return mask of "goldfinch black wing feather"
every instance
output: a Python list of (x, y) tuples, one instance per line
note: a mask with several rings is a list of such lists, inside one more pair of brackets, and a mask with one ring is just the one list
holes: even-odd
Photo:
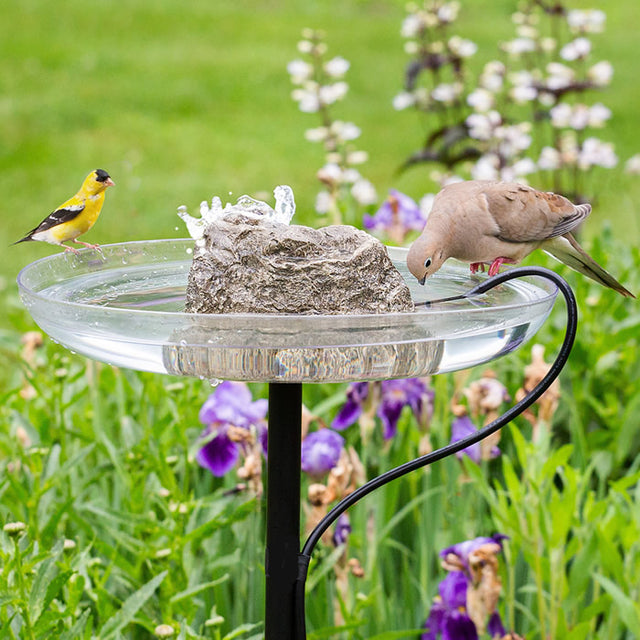
[(29, 235), (33, 233), (44, 231), (64, 223), (69, 222), (78, 216), (85, 208), (85, 203), (79, 203), (55, 210), (36, 227)]

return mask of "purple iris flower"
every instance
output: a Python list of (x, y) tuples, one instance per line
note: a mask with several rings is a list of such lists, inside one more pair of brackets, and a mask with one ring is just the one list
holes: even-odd
[(477, 640), (478, 636), (475, 625), (469, 616), (465, 613), (468, 579), (462, 571), (449, 572), (439, 585), (439, 596), (435, 600), (424, 626), (427, 632), (421, 635), (421, 640), (436, 640), (439, 636), (444, 640)]
[(455, 544), (442, 550), (439, 555), (444, 558), (452, 554), (458, 557), (465, 571), (469, 571), (468, 559), (469, 555), (481, 547), (487, 544), (493, 543), (498, 545), (502, 548), (502, 541), (509, 537), (499, 533), (489, 537), (485, 536), (481, 536)]
[(339, 434), (331, 429), (323, 428), (308, 434), (302, 442), (301, 457), (301, 469), (312, 476), (322, 476), (336, 466), (340, 457), (344, 444), (344, 438)]
[(349, 516), (345, 513), (341, 514), (336, 522), (332, 539), (333, 544), (337, 547), (347, 542), (348, 537), (352, 530), (350, 523)]
[[(451, 444), (472, 435), (478, 431), (469, 416), (466, 415), (456, 418), (452, 421), (451, 436)], [(456, 453), (456, 455), (460, 460), (465, 455), (469, 456), (474, 463), (479, 464), (482, 458), (482, 447), (480, 441)], [(499, 447), (493, 446), (490, 452), (490, 458), (498, 457), (501, 453)]]
[(421, 231), (425, 225), (426, 217), (416, 202), (408, 196), (394, 189), (390, 189), (389, 196), (374, 215), (364, 214), (363, 223), (366, 229), (385, 232), (397, 239), (401, 240), (408, 231), (414, 230)]
[(425, 382), (418, 378), (390, 380), (379, 383), (353, 383), (348, 389), (346, 402), (334, 419), (332, 427), (338, 430), (343, 430), (357, 421), (362, 413), (369, 396), (371, 384), (380, 384), (380, 401), (376, 413), (382, 421), (385, 439), (390, 439), (395, 435), (399, 418), (404, 407), (409, 406), (419, 422), (423, 418), (425, 408), (429, 410), (433, 401), (434, 392), (426, 386)]
[(216, 476), (220, 477), (233, 468), (239, 457), (241, 444), (238, 438), (230, 439), (229, 434), (230, 428), (246, 430), (248, 437), (254, 429), (265, 451), (266, 449), (266, 431), (265, 417), (267, 413), (268, 404), (267, 399), (253, 400), (250, 390), (244, 383), (225, 381), (220, 384), (204, 403), (199, 413), (199, 420), (207, 426), (202, 434), (202, 438), (209, 437), (215, 432), (214, 437), (207, 441), (198, 451), (196, 455), (197, 462)]
[[(438, 586), (439, 595), (435, 599), (424, 627), (427, 631), (421, 636), (421, 640), (478, 640), (478, 632), (474, 622), (467, 612), (467, 591), (471, 581), (471, 575), (469, 569), (469, 555), (484, 545), (494, 543), (502, 547), (502, 541), (508, 537), (500, 533), (490, 537), (479, 537), (456, 544), (443, 550), (439, 555), (448, 560), (448, 564), (452, 564), (451, 555), (456, 556), (460, 570), (451, 570)], [(487, 630), (491, 637), (503, 637), (506, 633), (499, 614), (496, 610), (489, 616)]]

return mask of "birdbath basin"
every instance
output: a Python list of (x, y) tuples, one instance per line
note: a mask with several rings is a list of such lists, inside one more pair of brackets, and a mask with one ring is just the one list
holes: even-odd
[(557, 291), (552, 283), (537, 277), (510, 281), (472, 298), (448, 302), (424, 303), (464, 293), (485, 276), (471, 276), (466, 265), (447, 265), (420, 287), (405, 267), (406, 249), (389, 247), (389, 255), (409, 286), (416, 308), (414, 312), (362, 315), (192, 314), (182, 312), (194, 241), (180, 239), (120, 243), (102, 247), (103, 255), (91, 250), (76, 255), (62, 253), (43, 258), (25, 267), (17, 277), (22, 300), (38, 325), (52, 338), (77, 353), (121, 367), (168, 374), (198, 376), (202, 378), (274, 382), (336, 382), (414, 377), (472, 367), (514, 350), (537, 331), (552, 308)]

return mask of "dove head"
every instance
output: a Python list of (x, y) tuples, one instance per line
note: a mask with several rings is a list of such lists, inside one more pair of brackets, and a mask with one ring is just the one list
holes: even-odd
[(432, 241), (424, 232), (412, 245), (409, 250), (407, 258), (407, 265), (410, 271), (416, 278), (420, 284), (424, 284), (425, 280), (434, 273), (439, 270), (447, 258), (449, 257), (444, 250), (441, 242), (436, 244), (435, 237)]

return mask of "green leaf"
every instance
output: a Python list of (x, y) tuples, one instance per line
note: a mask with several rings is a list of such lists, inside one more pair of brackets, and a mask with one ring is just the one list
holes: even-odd
[(82, 631), (86, 624), (90, 614), (90, 609), (85, 609), (81, 614), (72, 627), (59, 636), (59, 640), (76, 640), (81, 637)]
[(594, 577), (611, 597), (621, 619), (632, 633), (636, 633), (640, 627), (640, 607), (635, 601), (622, 591), (619, 586), (609, 579), (604, 576), (596, 573)]
[(168, 572), (163, 571), (126, 599), (119, 611), (111, 618), (107, 622), (103, 627), (99, 636), (101, 640), (107, 640), (116, 636), (116, 634), (132, 621), (136, 614), (153, 594), (157, 588), (162, 583)]
[(170, 598), (170, 603), (174, 604), (183, 600), (191, 597), (205, 590), (216, 586), (228, 580), (230, 576), (227, 573), (215, 580), (198, 585), (180, 592)]
[(32, 586), (29, 598), (29, 608), (31, 620), (35, 623), (43, 612), (47, 601), (48, 590), (58, 571), (56, 562), (62, 551), (63, 547), (63, 542), (61, 539), (53, 548), (49, 557), (40, 563), (35, 577)]
[(249, 623), (241, 625), (231, 632), (223, 637), (223, 640), (231, 640), (247, 633), (261, 627), (263, 623), (259, 623), (249, 624)]

